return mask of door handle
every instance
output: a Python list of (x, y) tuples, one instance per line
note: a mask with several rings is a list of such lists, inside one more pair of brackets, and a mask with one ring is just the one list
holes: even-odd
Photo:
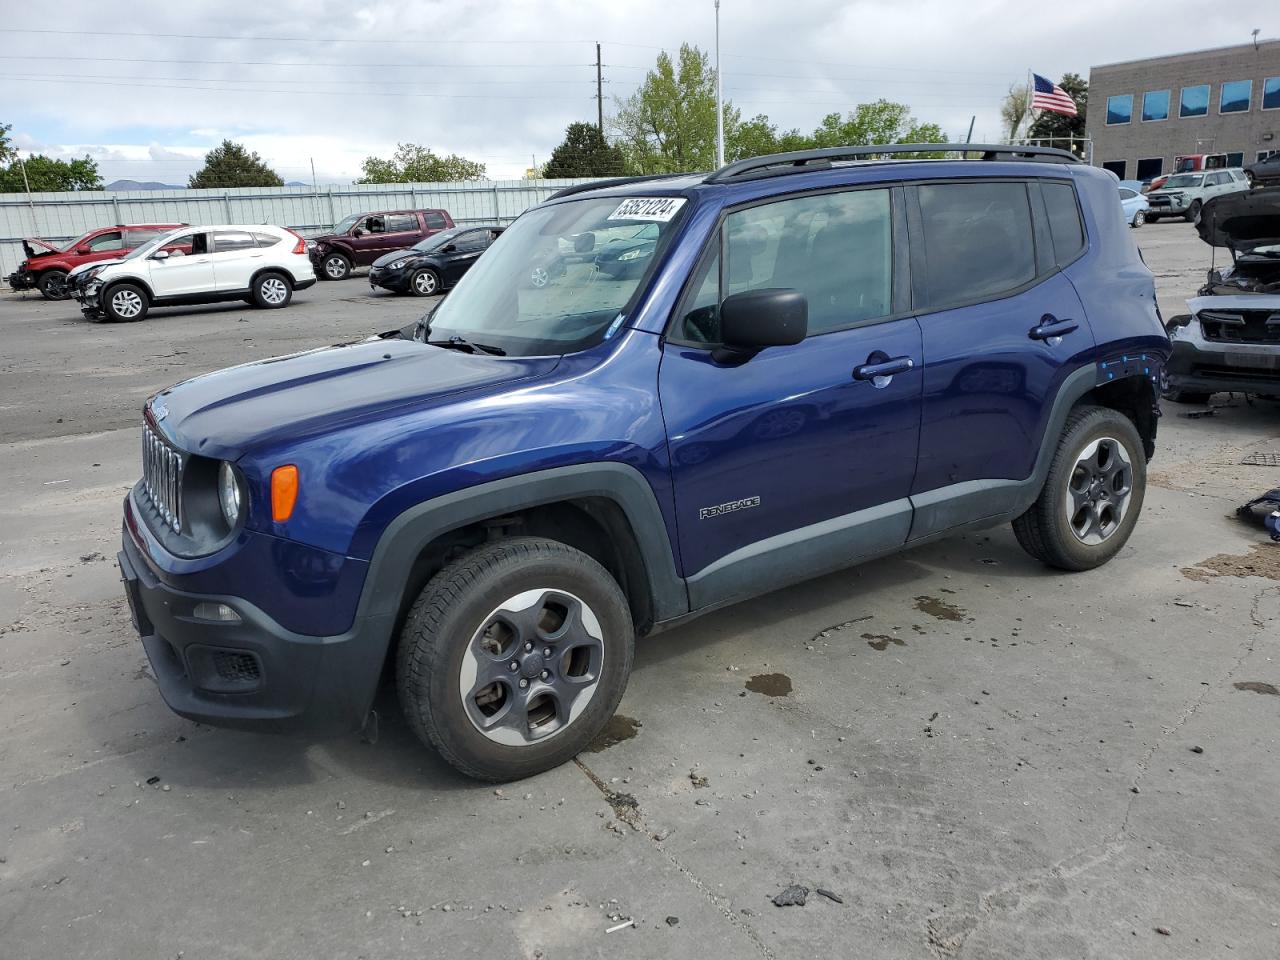
[(912, 358), (907, 356), (879, 359), (885, 357), (882, 352), (878, 351), (868, 358), (868, 362), (854, 368), (852, 374), (854, 379), (866, 381), (873, 381), (909, 371), (915, 366)]
[(1079, 323), (1069, 319), (1059, 320), (1051, 314), (1045, 314), (1038, 325), (1031, 328), (1028, 334), (1031, 339), (1046, 341), (1064, 336), (1078, 329)]

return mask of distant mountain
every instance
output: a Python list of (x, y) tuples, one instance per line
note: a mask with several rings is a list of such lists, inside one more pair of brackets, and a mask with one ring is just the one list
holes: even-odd
[(288, 187), (302, 187), (311, 186), (311, 184), (303, 182), (297, 181), (287, 181), (284, 185)]
[(106, 185), (104, 189), (110, 191), (169, 190), (185, 188), (181, 186), (168, 184), (155, 181), (148, 181), (142, 182), (126, 179), (114, 181)]

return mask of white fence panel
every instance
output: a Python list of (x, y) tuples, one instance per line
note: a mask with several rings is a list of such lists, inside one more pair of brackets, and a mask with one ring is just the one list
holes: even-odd
[(305, 236), (318, 235), (349, 214), (397, 208), (443, 208), (458, 222), (509, 222), (525, 210), (565, 186), (587, 181), (564, 179), (333, 186), (315, 190), (303, 187), (136, 191), (0, 194), (0, 276), (9, 274), (25, 257), (20, 243), (23, 237), (38, 237), (62, 245), (95, 228), (126, 223), (268, 223), (293, 229)]

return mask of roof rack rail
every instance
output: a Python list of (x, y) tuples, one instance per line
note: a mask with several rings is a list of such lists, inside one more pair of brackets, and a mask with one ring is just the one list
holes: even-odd
[(619, 177), (576, 184), (563, 188), (546, 198), (543, 202), (554, 200), (584, 192), (599, 189), (603, 189), (646, 181), (660, 180), (688, 176), (688, 173), (661, 174)]
[(876, 158), (890, 154), (952, 152), (979, 154), (981, 160), (1029, 160), (1045, 162), (1081, 162), (1078, 157), (1068, 151), (1056, 148), (1002, 144), (918, 143), (914, 144), (889, 144), (825, 148), (773, 154), (736, 161), (718, 169), (706, 178), (705, 183), (719, 183), (737, 179), (779, 175), (829, 168), (834, 161)]

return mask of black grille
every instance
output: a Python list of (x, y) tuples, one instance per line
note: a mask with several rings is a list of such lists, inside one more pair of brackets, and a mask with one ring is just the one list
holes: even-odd
[(1231, 367), (1216, 365), (1196, 365), (1193, 374), (1224, 380), (1257, 381), (1274, 381), (1280, 384), (1280, 369)]
[(1216, 342), (1280, 344), (1280, 312), (1267, 310), (1215, 311), (1202, 310), (1198, 315), (1205, 340)]
[(260, 665), (256, 656), (250, 653), (241, 653), (225, 651), (215, 651), (212, 658), (215, 671), (220, 679), (229, 683), (256, 683), (261, 677)]
[(144, 423), (143, 428), (143, 483), (148, 496), (166, 524), (176, 531), (181, 531), (182, 516), (181, 507), (181, 489), (184, 463), (181, 454), (167, 443), (159, 434)]

